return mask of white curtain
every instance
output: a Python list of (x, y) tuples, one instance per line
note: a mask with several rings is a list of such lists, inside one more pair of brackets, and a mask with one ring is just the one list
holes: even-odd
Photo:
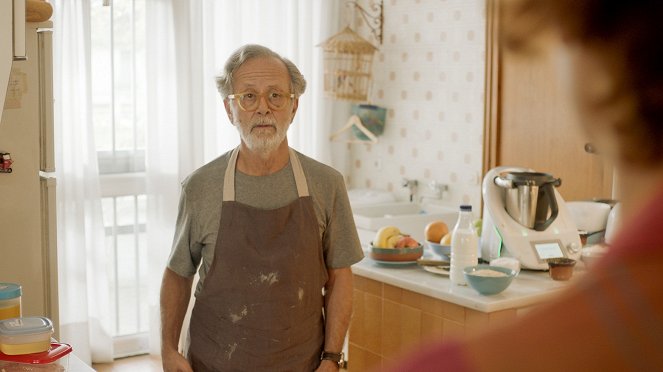
[(148, 212), (148, 243), (151, 267), (150, 305), (153, 324), (150, 341), (151, 352), (159, 353), (159, 341), (158, 286), (172, 242), (179, 191), (179, 182), (193, 170), (237, 145), (239, 141), (238, 133), (228, 120), (214, 80), (230, 53), (244, 44), (255, 43), (267, 46), (293, 61), (301, 70), (308, 82), (307, 92), (301, 98), (297, 115), (288, 135), (290, 146), (325, 163), (331, 164), (331, 148), (328, 138), (335, 119), (332, 102), (323, 97), (322, 82), (322, 51), (316, 45), (340, 30), (340, 11), (343, 5), (341, 0), (285, 0), (275, 1), (253, 0), (188, 0), (148, 0), (147, 6), (149, 38), (147, 56), (148, 98), (148, 154), (147, 158)]
[[(308, 82), (307, 92), (301, 98), (297, 116), (289, 132), (290, 145), (304, 153), (326, 163), (331, 163), (331, 148), (328, 138), (332, 127), (338, 124), (333, 102), (324, 98), (322, 91), (322, 51), (315, 46), (340, 29), (339, 13), (343, 6), (341, 0), (287, 0), (275, 1), (253, 0), (146, 0), (147, 34), (146, 66), (144, 74), (147, 80), (147, 241), (149, 254), (150, 351), (159, 353), (159, 285), (172, 240), (181, 180), (195, 169), (238, 144), (239, 136), (228, 120), (214, 81), (229, 54), (243, 44), (256, 43), (268, 46), (297, 63)], [(90, 2), (86, 0), (54, 0), (54, 85), (57, 146), (59, 271), (61, 340), (73, 344), (76, 355), (88, 363), (111, 361), (113, 355), (109, 291), (105, 252), (97, 160), (92, 129), (90, 89)]]
[(201, 121), (205, 124), (201, 129), (204, 142), (203, 162), (207, 162), (239, 143), (238, 133), (228, 120), (213, 78), (220, 72), (227, 57), (236, 49), (244, 44), (253, 43), (267, 46), (293, 61), (301, 70), (308, 82), (307, 92), (301, 97), (298, 113), (288, 135), (291, 146), (321, 161), (329, 163), (331, 158), (328, 138), (331, 124), (328, 101), (322, 95), (322, 50), (315, 46), (339, 30), (339, 13), (343, 3), (339, 0), (289, 0), (273, 1), (247, 0), (225, 1), (206, 0), (190, 2), (186, 12), (181, 2), (174, 2), (180, 9), (175, 13), (179, 47), (188, 51), (188, 70), (180, 71), (186, 75), (180, 80), (195, 90), (197, 95), (190, 96), (188, 116), (180, 117), (188, 122)]
[(54, 80), (56, 151), (59, 286), (60, 340), (72, 345), (77, 356), (86, 362), (112, 360), (112, 341), (110, 329), (109, 292), (106, 268), (105, 246), (99, 183), (99, 176), (91, 116), (90, 75), (90, 47), (89, 0), (54, 0), (53, 4), (55, 10), (53, 19)]

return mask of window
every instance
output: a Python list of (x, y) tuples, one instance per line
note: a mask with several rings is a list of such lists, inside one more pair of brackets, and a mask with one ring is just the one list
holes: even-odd
[(114, 318), (113, 330), (115, 358), (147, 352), (148, 310), (145, 300), (147, 287), (146, 230), (146, 202), (144, 177), (145, 165), (145, 57), (145, 0), (113, 0), (104, 5), (101, 0), (92, 0), (90, 8), (91, 36), (91, 68), (92, 114), (99, 165), (104, 223), (108, 256), (113, 258), (108, 264), (110, 296)]

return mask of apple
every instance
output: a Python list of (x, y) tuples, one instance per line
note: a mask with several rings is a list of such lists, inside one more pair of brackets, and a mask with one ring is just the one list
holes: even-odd
[(410, 236), (402, 236), (396, 243), (395, 248), (412, 248), (417, 247), (420, 245), (415, 239)]

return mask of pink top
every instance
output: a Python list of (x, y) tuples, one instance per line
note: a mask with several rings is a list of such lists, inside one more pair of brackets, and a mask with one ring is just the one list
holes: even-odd
[(440, 343), (417, 353), (383, 370), (390, 371), (515, 371), (527, 370), (548, 371), (604, 370), (627, 371), (663, 370), (663, 186), (657, 194), (637, 216), (624, 226), (607, 255), (591, 271), (554, 301), (522, 317), (518, 321), (464, 340), (451, 343)]

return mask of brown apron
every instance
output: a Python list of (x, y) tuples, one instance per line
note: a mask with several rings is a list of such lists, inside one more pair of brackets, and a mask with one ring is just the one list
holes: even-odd
[(261, 210), (235, 201), (235, 172), (238, 148), (233, 151), (225, 174), (221, 217), (213, 261), (194, 306), (191, 319), (189, 357), (194, 371), (311, 371), (317, 368), (324, 341), (324, 331), (322, 315), (323, 302), (322, 289), (328, 278), (324, 261), (317, 220), (302, 167), (294, 151), (290, 148), (290, 159), (297, 187), (299, 198), (287, 206), (272, 210)]

